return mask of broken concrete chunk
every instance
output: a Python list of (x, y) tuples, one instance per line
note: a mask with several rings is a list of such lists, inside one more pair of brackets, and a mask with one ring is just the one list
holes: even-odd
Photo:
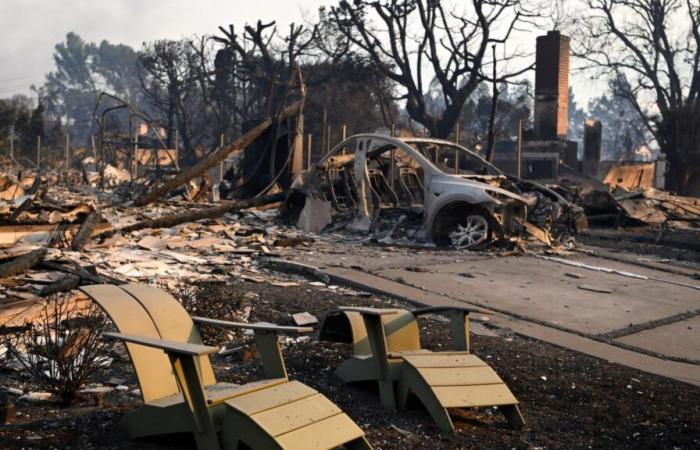
[(306, 232), (318, 233), (324, 228), (332, 222), (332, 211), (330, 202), (309, 197), (307, 197), (304, 207), (301, 212), (296, 226)]
[(292, 318), (297, 326), (304, 326), (313, 325), (318, 323), (318, 318), (312, 314), (307, 312), (292, 314)]

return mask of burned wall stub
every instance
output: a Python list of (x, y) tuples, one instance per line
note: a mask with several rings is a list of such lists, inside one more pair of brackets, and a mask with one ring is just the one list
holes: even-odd
[(568, 117), (569, 60), (570, 38), (563, 35), (557, 30), (547, 32), (547, 35), (538, 37), (536, 47), (536, 69), (535, 92), (534, 125), (534, 134), (538, 140), (567, 139)]

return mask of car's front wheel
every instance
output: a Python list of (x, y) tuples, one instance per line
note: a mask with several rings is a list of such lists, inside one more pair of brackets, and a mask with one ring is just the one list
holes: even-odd
[(466, 218), (456, 221), (452, 229), (448, 231), (447, 235), (449, 239), (451, 246), (457, 249), (473, 249), (487, 242), (490, 236), (491, 230), (488, 219), (484, 215), (478, 214), (469, 214)]

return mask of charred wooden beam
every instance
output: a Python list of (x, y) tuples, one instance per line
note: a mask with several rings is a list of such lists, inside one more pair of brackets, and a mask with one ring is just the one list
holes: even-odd
[(87, 242), (91, 236), (100, 219), (99, 213), (94, 209), (85, 219), (78, 230), (71, 243), (71, 249), (74, 251), (82, 251)]
[(61, 292), (68, 292), (72, 290), (77, 288), (81, 283), (81, 279), (78, 275), (68, 274), (62, 278), (50, 284), (43, 287), (39, 295), (43, 297), (50, 295)]
[(198, 220), (215, 218), (226, 213), (238, 211), (244, 209), (261, 206), (277, 202), (283, 201), (287, 195), (287, 191), (277, 193), (243, 200), (231, 201), (225, 201), (214, 207), (199, 209), (183, 213), (164, 216), (159, 218), (142, 221), (125, 227), (119, 230), (123, 232), (130, 232), (147, 228), (156, 228), (171, 227), (182, 223), (193, 222)]
[(47, 249), (42, 247), (27, 253), (6, 263), (0, 264), (0, 278), (4, 278), (13, 276), (22, 273), (27, 270), (42, 262), (46, 255)]

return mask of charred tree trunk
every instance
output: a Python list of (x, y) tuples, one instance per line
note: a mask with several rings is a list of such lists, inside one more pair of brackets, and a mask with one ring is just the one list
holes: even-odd
[(660, 117), (657, 123), (656, 134), (661, 151), (665, 154), (669, 165), (665, 183), (665, 189), (681, 195), (694, 194), (687, 191), (690, 181), (700, 173), (700, 104), (697, 105), (687, 105), (678, 110), (669, 112)]

